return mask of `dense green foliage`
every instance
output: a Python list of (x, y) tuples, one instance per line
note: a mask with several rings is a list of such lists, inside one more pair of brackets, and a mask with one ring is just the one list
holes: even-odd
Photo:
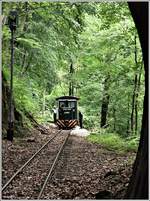
[(121, 138), (118, 134), (112, 133), (108, 133), (104, 132), (103, 134), (99, 132), (100, 133), (93, 133), (89, 136), (87, 138), (88, 141), (96, 143), (101, 144), (106, 148), (109, 150), (115, 151), (115, 152), (120, 154), (121, 153), (132, 152), (130, 151), (136, 152), (138, 147), (139, 137), (129, 138), (125, 138), (127, 139)]
[[(111, 133), (117, 133), (125, 137), (131, 134), (139, 133), (141, 128), (141, 121), (143, 109), (144, 80), (143, 65), (141, 50), (135, 26), (128, 8), (127, 3), (51, 3), (47, 2), (43, 3), (3, 3), (3, 15), (7, 15), (12, 8), (17, 9), (19, 14), (19, 24), (15, 36), (15, 56), (14, 79), (14, 98), (17, 109), (23, 113), (26, 111), (30, 112), (39, 122), (44, 122), (52, 120), (52, 109), (55, 103), (55, 98), (62, 95), (68, 95), (70, 81), (74, 88), (74, 95), (80, 96), (80, 109), (83, 114), (84, 120), (84, 127), (94, 131), (100, 127), (102, 102), (105, 102), (106, 96), (109, 96), (107, 118), (107, 131)], [(3, 71), (8, 81), (9, 80), (10, 50), (9, 52), (10, 35), (10, 31), (7, 25), (3, 25)], [(70, 64), (73, 64), (74, 74), (69, 73)], [(107, 87), (105, 86), (107, 79)]]

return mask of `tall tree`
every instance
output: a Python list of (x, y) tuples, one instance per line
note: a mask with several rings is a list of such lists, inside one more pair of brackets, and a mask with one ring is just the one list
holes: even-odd
[(138, 77), (137, 79), (138, 74), (137, 76), (138, 67), (137, 54), (136, 37), (137, 39), (136, 33), (135, 36), (135, 40), (134, 38), (135, 44), (135, 51), (134, 52), (135, 56), (134, 54), (135, 60), (135, 71), (134, 86), (132, 98), (132, 102), (131, 107), (132, 105), (131, 112), (131, 125), (130, 123), (131, 127), (131, 131), (133, 134), (133, 131), (135, 123), (134, 113), (135, 109), (135, 101), (136, 97), (137, 85), (137, 81)]
[(135, 134), (137, 134), (138, 130), (138, 98), (140, 90), (141, 78), (142, 72), (143, 62), (142, 60), (141, 66), (139, 70), (138, 76), (137, 87), (136, 95), (135, 102)]
[(133, 171), (127, 191), (125, 198), (132, 199), (148, 199), (148, 108), (147, 110), (148, 102), (148, 41), (148, 2), (129, 2), (129, 7), (137, 28), (139, 36), (142, 49), (143, 55), (145, 74), (145, 85), (144, 108), (143, 112), (142, 125), (141, 134), (139, 146), (135, 162), (134, 161)]
[(71, 61), (70, 68), (70, 72), (69, 70), (70, 75), (69, 86), (69, 96), (73, 96), (74, 94), (74, 88), (73, 77), (74, 71), (73, 64)]
[(103, 96), (101, 110), (101, 127), (105, 127), (107, 122), (107, 115), (108, 111), (109, 99), (110, 95), (109, 97), (109, 91), (108, 93), (110, 82), (109, 84), (110, 79), (110, 75), (109, 75), (105, 78), (104, 83)]

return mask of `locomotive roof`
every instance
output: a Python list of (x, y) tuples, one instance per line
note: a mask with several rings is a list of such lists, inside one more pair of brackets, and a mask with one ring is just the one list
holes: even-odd
[(74, 96), (63, 96), (56, 98), (56, 100), (63, 99), (74, 99), (79, 100), (79, 98)]

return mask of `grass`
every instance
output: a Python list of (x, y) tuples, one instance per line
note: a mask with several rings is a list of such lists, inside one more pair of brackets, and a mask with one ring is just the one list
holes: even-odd
[(131, 139), (127, 139), (121, 138), (118, 134), (112, 133), (106, 133), (102, 134), (98, 133), (91, 133), (87, 138), (87, 140), (91, 142), (100, 144), (106, 148), (113, 151), (121, 153), (132, 152), (136, 152), (138, 147), (138, 142), (139, 140), (137, 136)]

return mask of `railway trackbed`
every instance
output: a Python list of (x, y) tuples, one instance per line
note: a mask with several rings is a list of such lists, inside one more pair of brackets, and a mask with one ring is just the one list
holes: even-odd
[[(9, 173), (6, 161), (9, 166), (13, 164), (12, 159), (16, 161), (21, 165), (24, 158), (27, 160), (27, 153), (31, 156), (30, 152), (34, 153), (40, 147), (35, 142), (30, 144), (26, 143), (22, 147), (27, 146), (27, 149), (23, 149), (23, 153), (17, 152), (19, 148), (8, 150), (5, 146), (5, 166), (3, 166), (3, 170), (5, 170), (5, 175), (3, 175), (3, 186), (2, 199), (6, 200), (19, 199), (33, 200), (34, 199), (46, 200), (67, 199), (95, 199), (98, 192), (111, 192), (106, 198), (104, 194), (102, 198), (111, 199), (113, 196), (118, 198), (120, 190), (122, 191), (121, 198), (126, 191), (126, 187), (128, 183), (128, 179), (132, 171), (132, 162), (135, 155), (130, 153), (126, 155), (120, 155), (107, 150), (100, 145), (95, 144), (88, 142), (84, 138), (71, 135), (69, 137), (69, 131), (61, 131), (63, 132), (46, 145), (46, 147), (30, 161), (28, 165), (21, 170), (18, 174), (9, 184), (4, 190), (4, 186), (12, 174)], [(44, 144), (46, 140), (55, 135), (55, 133), (50, 133), (50, 135), (45, 138), (40, 145)], [(15, 172), (18, 168), (12, 166), (11, 170)], [(37, 137), (41, 141), (44, 137), (40, 135)], [(17, 156), (18, 153), (22, 156), (21, 160)], [(8, 176), (5, 180), (6, 172)], [(116, 173), (112, 175), (113, 171)], [(28, 152), (24, 152), (28, 150)]]
[[(8, 191), (9, 193), (9, 198), (11, 198), (10, 194), (12, 194), (12, 199), (19, 197), (21, 197), (24, 199), (40, 199), (42, 195), (48, 181), (51, 177), (54, 169), (62, 151), (63, 150), (68, 139), (70, 134), (70, 131), (64, 131), (60, 130), (47, 141), (37, 152), (30, 157), (28, 161), (26, 161), (10, 179), (6, 183), (2, 188), (2, 197), (3, 199), (7, 198)], [(28, 189), (27, 193), (26, 189)], [(38, 182), (41, 181), (41, 183)]]

